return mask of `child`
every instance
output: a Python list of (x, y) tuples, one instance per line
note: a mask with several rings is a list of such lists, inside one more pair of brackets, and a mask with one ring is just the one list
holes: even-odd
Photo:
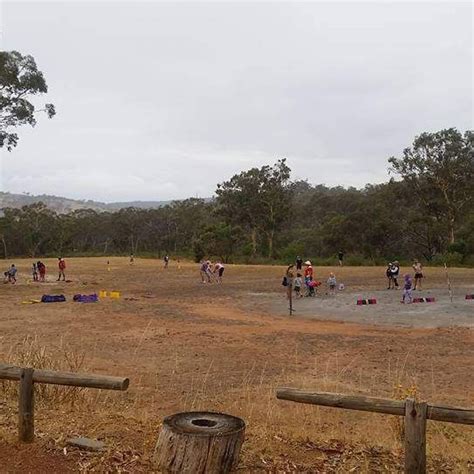
[(38, 271), (37, 264), (34, 262), (33, 261), (32, 267), (32, 271), (33, 281), (38, 281)]
[(15, 284), (17, 280), (16, 281), (16, 276), (17, 270), (14, 264), (12, 264), (11, 267), (8, 272), (8, 281), (12, 283), (13, 284)]
[(333, 296), (336, 294), (337, 281), (334, 273), (331, 272), (327, 281), (328, 288), (329, 290), (329, 294)]
[(412, 302), (412, 282), (411, 277), (409, 274), (405, 274), (404, 277), (404, 286), (403, 297), (401, 302), (405, 304), (413, 303)]
[(297, 297), (302, 297), (301, 291), (302, 283), (302, 277), (301, 273), (297, 273), (297, 277), (295, 278), (293, 283), (294, 285), (294, 290)]
[(167, 255), (165, 255), (163, 261), (164, 259), (164, 268), (167, 269), (169, 265), (169, 256)]
[(310, 277), (305, 278), (305, 282), (307, 289), (306, 295), (304, 296), (310, 297), (314, 297), (316, 296), (315, 289), (317, 285), (312, 276), (308, 276)]

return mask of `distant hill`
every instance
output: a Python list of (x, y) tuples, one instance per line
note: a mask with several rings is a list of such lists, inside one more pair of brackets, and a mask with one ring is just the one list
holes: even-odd
[(120, 209), (130, 207), (145, 208), (158, 208), (173, 202), (171, 201), (136, 201), (124, 202), (106, 203), (90, 200), (78, 200), (49, 195), (14, 194), (7, 192), (0, 192), (0, 209), (7, 208), (19, 208), (26, 205), (30, 205), (37, 202), (42, 202), (50, 209), (60, 214), (63, 214), (82, 209), (90, 209), (98, 211), (115, 211)]

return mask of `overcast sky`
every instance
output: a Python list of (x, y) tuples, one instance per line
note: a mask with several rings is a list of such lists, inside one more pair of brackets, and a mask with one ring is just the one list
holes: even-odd
[(473, 127), (473, 15), (471, 2), (367, 2), (260, 3), (44, 2), (3, 1), (1, 8), (2, 49), (32, 54), (47, 80), (50, 92), (41, 101), (55, 103), (58, 114), (52, 121), (41, 116), (35, 129), (21, 128), (19, 145), (12, 153), (2, 152), (1, 191), (43, 193), (105, 201), (178, 199), (192, 196), (211, 197), (217, 183), (246, 168), (272, 163), (286, 156), (295, 177), (329, 185), (357, 186), (387, 180), (387, 157), (400, 154), (418, 133), (455, 126), (463, 130)]

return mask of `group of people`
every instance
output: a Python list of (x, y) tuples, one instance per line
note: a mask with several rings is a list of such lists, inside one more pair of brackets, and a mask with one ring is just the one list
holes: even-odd
[[(413, 280), (410, 274), (404, 274), (404, 282), (403, 286), (404, 290), (422, 290), (422, 279), (424, 278), (423, 271), (423, 266), (419, 260), (414, 260), (412, 266), (414, 273)], [(388, 285), (387, 289), (399, 289), (400, 287), (398, 281), (399, 276), (400, 272), (400, 265), (398, 261), (388, 263), (386, 271), (386, 276), (388, 280)]]
[(44, 263), (40, 261), (35, 262), (32, 265), (32, 273), (33, 281), (39, 281), (43, 282), (45, 281), (46, 271), (46, 267)]
[(200, 274), (202, 283), (212, 283), (212, 281), (216, 281), (218, 283), (222, 283), (223, 274), (225, 269), (224, 264), (218, 261), (214, 265), (208, 260), (202, 260), (200, 263)]
[[(409, 304), (413, 302), (413, 296), (412, 294), (414, 290), (422, 290), (422, 280), (424, 277), (422, 264), (418, 260), (414, 260), (412, 267), (414, 272), (414, 278), (409, 274), (404, 274), (403, 291), (402, 298), (400, 303)], [(396, 278), (395, 280), (395, 289), (399, 287)], [(399, 269), (398, 262), (394, 262), (398, 267), (398, 271)], [(389, 290), (390, 288), (390, 282), (389, 284)]]
[[(290, 265), (283, 280), (283, 285), (288, 288), (288, 298), (290, 294), (292, 290), (297, 297), (314, 297), (316, 294), (316, 289), (321, 286), (321, 282), (314, 280), (314, 270), (310, 260), (305, 261), (298, 255), (294, 265)], [(336, 276), (331, 271), (326, 282), (328, 294), (334, 296), (338, 288)], [(293, 270), (296, 265), (296, 278)]]
[[(35, 282), (46, 282), (46, 266), (42, 261), (37, 261), (32, 263), (31, 271), (33, 280)], [(17, 276), (17, 268), (13, 263), (10, 268), (4, 273), (4, 283), (16, 283), (17, 281), (16, 274)], [(58, 257), (58, 276), (57, 281), (61, 280), (66, 281), (65, 271), (66, 269), (66, 263), (63, 257)]]

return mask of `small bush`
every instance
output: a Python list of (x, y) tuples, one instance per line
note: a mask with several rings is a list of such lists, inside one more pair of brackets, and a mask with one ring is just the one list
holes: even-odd
[(279, 252), (279, 258), (283, 260), (291, 261), (295, 260), (296, 256), (303, 256), (305, 252), (304, 251), (304, 244), (303, 244), (299, 242), (292, 242), (284, 248)]
[(463, 255), (458, 252), (448, 252), (448, 253), (436, 255), (433, 259), (431, 263), (436, 266), (442, 266), (445, 262), (449, 266), (457, 266), (463, 263)]
[(474, 253), (473, 255), (469, 255), (463, 259), (463, 262), (464, 266), (470, 267), (474, 267)]
[(449, 254), (456, 253), (461, 254), (463, 257), (467, 255), (468, 251), (468, 248), (466, 242), (462, 240), (458, 240), (448, 246), (448, 252)]

